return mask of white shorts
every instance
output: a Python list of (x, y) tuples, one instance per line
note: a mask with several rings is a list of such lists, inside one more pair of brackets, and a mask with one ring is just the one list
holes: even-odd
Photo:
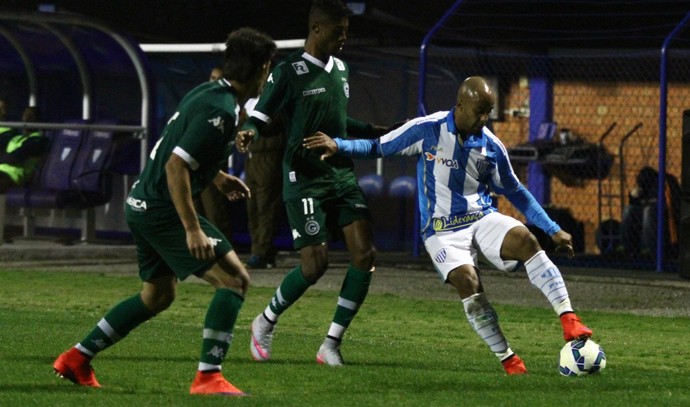
[(478, 266), (480, 261), (486, 263), (499, 270), (514, 271), (520, 266), (516, 260), (505, 261), (500, 258), (500, 250), (504, 239), (509, 230), (518, 226), (524, 226), (521, 222), (513, 218), (499, 213), (494, 212), (485, 216), (468, 227), (462, 230), (436, 233), (425, 240), (424, 244), (440, 277), (446, 282), (450, 272), (460, 266), (469, 265)]

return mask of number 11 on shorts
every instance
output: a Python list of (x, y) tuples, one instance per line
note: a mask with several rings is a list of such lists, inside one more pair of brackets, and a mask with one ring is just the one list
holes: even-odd
[(313, 198), (309, 197), (311, 198), (302, 198), (303, 207), (305, 216), (306, 215), (310, 215), (314, 213), (314, 209)]

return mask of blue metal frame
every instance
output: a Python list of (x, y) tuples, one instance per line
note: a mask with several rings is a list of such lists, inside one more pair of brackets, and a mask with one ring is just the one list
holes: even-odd
[(666, 124), (667, 118), (667, 107), (668, 85), (667, 70), (668, 48), (671, 40), (690, 22), (690, 11), (665, 39), (660, 51), (661, 55), (660, 78), (660, 102), (659, 125), (659, 149), (658, 172), (658, 180), (657, 231), (657, 253), (656, 272), (664, 272), (664, 249), (663, 245), (664, 241), (664, 215), (665, 189), (667, 128)]

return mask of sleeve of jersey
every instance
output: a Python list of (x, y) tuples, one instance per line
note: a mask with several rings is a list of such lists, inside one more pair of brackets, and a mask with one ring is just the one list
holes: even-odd
[(344, 156), (355, 158), (376, 158), (381, 156), (378, 154), (377, 141), (379, 140), (361, 139), (346, 140), (338, 138), (334, 139), (338, 148), (338, 154)]
[(522, 213), (524, 214), (528, 222), (537, 226), (551, 236), (561, 230), (560, 226), (551, 219), (534, 197), (521, 183), (518, 187), (505, 195), (508, 200)]
[(219, 111), (219, 115), (211, 118), (203, 115), (197, 115), (193, 118), (183, 136), (179, 141), (173, 152), (185, 160), (193, 170), (197, 169), (207, 150), (211, 150), (223, 148), (221, 144), (225, 121), (235, 120), (228, 114), (223, 114)]
[(547, 214), (531, 193), (522, 185), (514, 172), (504, 145), (499, 140), (494, 139), (497, 163), (497, 170), (492, 181), (492, 186), (496, 192), (505, 196), (519, 211), (525, 215), (527, 222), (535, 225), (551, 236), (561, 229)]
[(396, 129), (377, 139), (362, 139), (344, 140), (338, 138), (334, 139), (338, 147), (338, 154), (354, 158), (373, 158), (396, 155), (403, 155), (412, 156), (420, 153), (424, 135), (425, 128), (421, 125), (417, 125), (417, 121), (411, 121)]
[(285, 65), (278, 65), (271, 73), (264, 86), (258, 101), (254, 109), (241, 129), (246, 130), (254, 130), (257, 137), (274, 115), (282, 109), (288, 98), (289, 77), (283, 73), (282, 69)]

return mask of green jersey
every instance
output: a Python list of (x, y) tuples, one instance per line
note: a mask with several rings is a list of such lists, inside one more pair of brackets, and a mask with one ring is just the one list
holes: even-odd
[(324, 161), (320, 160), (320, 153), (302, 148), (303, 138), (319, 130), (331, 137), (345, 138), (347, 134), (347, 127), (353, 121), (347, 117), (347, 108), (349, 96), (348, 67), (344, 62), (331, 56), (326, 64), (301, 49), (289, 56), (274, 68), (267, 81), (257, 104), (247, 121), (247, 127), (260, 130), (278, 113), (283, 114), (287, 141), (283, 164), (283, 196), (285, 200), (298, 197), (315, 196), (331, 193), (333, 189), (342, 190), (354, 187), (358, 184), (353, 169), (354, 164), (350, 158), (334, 156)]
[(165, 127), (159, 140), (152, 150), (142, 173), (130, 192), (127, 202), (134, 211), (143, 212), (154, 207), (173, 206), (168, 187), (165, 166), (171, 154), (176, 154), (189, 164), (192, 197), (197, 196), (210, 183), (221, 169), (227, 170), (227, 161), (233, 146), (239, 118), (239, 107), (233, 90), (229, 82), (222, 79), (217, 81), (205, 83), (195, 88), (183, 98), (174, 114)]

